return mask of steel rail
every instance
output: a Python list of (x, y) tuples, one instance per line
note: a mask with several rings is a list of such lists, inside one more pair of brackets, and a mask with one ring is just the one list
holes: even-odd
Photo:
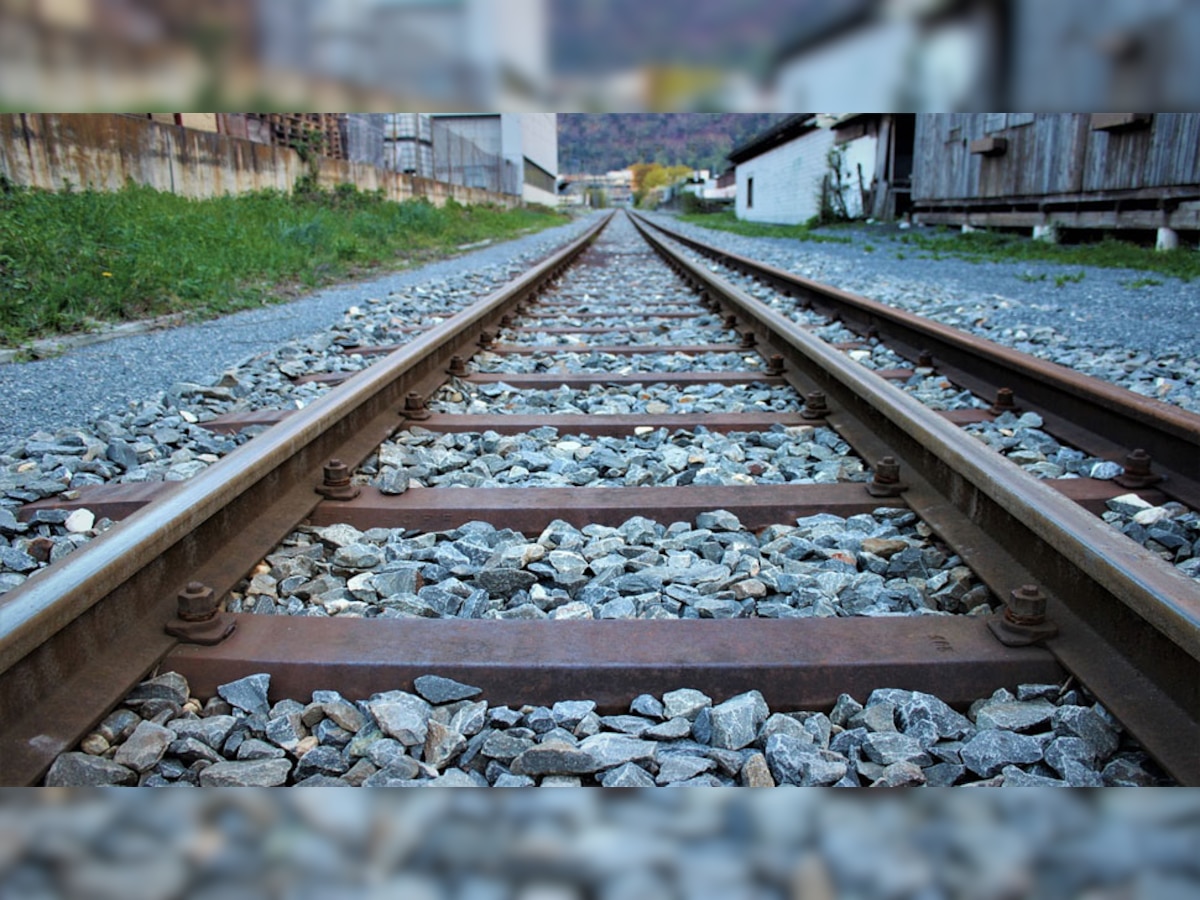
[(853, 362), (794, 323), (707, 270), (635, 221), (640, 232), (681, 275), (749, 323), (761, 340), (786, 359), (789, 376), (802, 391), (815, 384), (827, 394), (833, 410), (826, 419), (868, 461), (890, 455), (901, 461), (906, 500), (972, 568), (1000, 599), (1024, 584), (1037, 584), (1046, 597), (1049, 616), (1060, 628), (1057, 636), (1044, 642), (1066, 668), (1077, 675), (1180, 783), (1200, 785), (1200, 635), (1200, 587), (1177, 570), (869, 370)]
[(996, 343), (716, 247), (639, 216), (637, 220), (693, 250), (810, 304), (817, 312), (840, 319), (853, 330), (865, 335), (873, 330), (893, 349), (915, 362), (925, 351), (931, 354), (938, 371), (957, 384), (983, 397), (994, 397), (999, 387), (1012, 389), (1021, 408), (1039, 413), (1045, 421), (1045, 429), (1083, 450), (1122, 463), (1128, 452), (1142, 448), (1151, 455), (1155, 472), (1166, 476), (1156, 488), (1194, 508), (1200, 508), (1200, 416)]
[(221, 596), (318, 504), (323, 466), (334, 457), (354, 467), (401, 424), (406, 394), (441, 382), (450, 358), (473, 344), (482, 330), (555, 278), (595, 239), (611, 215), (516, 279), (346, 381), (342, 386), (230, 454), (156, 503), (141, 510), (59, 563), (42, 571), (0, 599), (0, 720), (6, 724), (0, 739), (0, 785), (36, 783), (57, 753), (72, 746), (177, 643), (163, 628), (175, 614), (178, 595), (190, 580), (202, 580)]

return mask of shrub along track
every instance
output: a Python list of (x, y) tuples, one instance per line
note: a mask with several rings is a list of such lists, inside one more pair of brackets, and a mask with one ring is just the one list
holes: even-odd
[[(538, 317), (562, 311), (544, 290), (595, 237), (594, 230), (511, 284), (382, 359), (298, 414), (260, 413), (250, 419), (273, 427), (197, 477), (176, 487), (95, 488), (73, 502), (125, 522), (5, 597), (0, 608), (0, 712), (5, 722), (0, 781), (31, 784), (157, 664), (183, 673), (200, 696), (241, 675), (270, 671), (273, 694), (293, 697), (328, 688), (353, 698), (398, 687), (429, 671), (478, 685), (492, 704), (551, 702), (569, 696), (589, 696), (609, 711), (624, 710), (634, 696), (688, 685), (719, 699), (758, 688), (773, 707), (828, 708), (838, 696), (903, 685), (962, 705), (1007, 684), (1054, 681), (1066, 669), (1079, 677), (1177, 780), (1200, 784), (1195, 754), (1200, 708), (1200, 593), (1190, 581), (1089, 513), (1120, 491), (1105, 483), (1040, 483), (957, 428), (979, 416), (935, 413), (643, 229), (653, 247), (739, 334), (702, 347), (654, 344), (653, 352), (758, 352), (768, 364), (764, 371), (613, 376), (608, 373), (471, 374), (465, 362), (478, 348), (529, 355), (540, 351), (516, 330), (513, 345), (497, 344), (497, 329), (522, 326), (553, 339)], [(829, 510), (845, 516), (891, 505), (917, 512), (1007, 607), (995, 617), (965, 616), (797, 619), (522, 621), (278, 617), (210, 612), (298, 523), (444, 529), (478, 518), (528, 533), (554, 521), (616, 524), (648, 511), (663, 522), (691, 519), (702, 512), (726, 508), (752, 530)], [(396, 497), (350, 483), (348, 474), (399, 428), (517, 433), (546, 424), (594, 435), (660, 427), (737, 431), (802, 423), (832, 427), (875, 472), (872, 483), (692, 485), (682, 487), (411, 490)], [(788, 384), (809, 400), (803, 415), (746, 413), (566, 417), (472, 416), (427, 412), (423, 402), (451, 374), (467, 385), (502, 381), (514, 387), (660, 382)], [(982, 393), (1014, 382), (970, 374), (968, 345), (994, 360), (998, 350), (974, 337), (952, 344), (945, 328), (930, 325), (928, 333), (895, 339), (898, 352), (932, 350), (941, 371)], [(1113, 408), (1125, 405), (1144, 426), (1146, 401), (1107, 387), (1089, 387)], [(1086, 424), (1111, 453), (1130, 425)], [(1179, 454), (1139, 431), (1136, 444), (1175, 467)], [(589, 346), (590, 352), (635, 353), (640, 335), (627, 331), (618, 344)], [(1030, 384), (1015, 382), (1036, 403), (1047, 364), (1034, 360)], [(872, 309), (865, 326), (890, 339), (891, 321)], [(1196, 479), (1180, 462), (1158, 490)], [(212, 427), (244, 428), (246, 417)]]

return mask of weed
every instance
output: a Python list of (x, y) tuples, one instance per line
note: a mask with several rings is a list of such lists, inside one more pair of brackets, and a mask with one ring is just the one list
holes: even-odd
[(865, 252), (870, 253), (874, 252), (877, 248), (873, 245), (868, 243), (863, 245), (861, 249)]
[(1070, 283), (1080, 283), (1086, 277), (1086, 272), (1080, 271), (1073, 274), (1065, 273), (1054, 276), (1054, 283), (1057, 288), (1061, 288)]
[(1019, 273), (1015, 276), (1020, 280), (1028, 283), (1043, 282), (1047, 280), (1047, 273), (1036, 273), (1025, 272), (1023, 273)]
[(1158, 279), (1151, 277), (1144, 277), (1128, 282), (1126, 286), (1133, 289), (1144, 287), (1162, 286), (1164, 282)]

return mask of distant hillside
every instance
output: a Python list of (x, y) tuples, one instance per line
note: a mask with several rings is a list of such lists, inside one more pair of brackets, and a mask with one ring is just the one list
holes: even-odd
[(657, 162), (664, 165), (685, 165), (721, 172), (728, 164), (724, 157), (731, 148), (785, 118), (785, 114), (749, 113), (714, 113), (577, 114), (558, 113), (559, 169), (561, 174), (599, 173), (624, 168), (636, 162)]

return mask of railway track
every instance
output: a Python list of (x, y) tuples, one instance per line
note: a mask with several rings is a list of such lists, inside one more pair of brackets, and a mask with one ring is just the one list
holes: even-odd
[[(592, 697), (602, 714), (623, 714), (637, 698), (690, 687), (719, 703), (757, 690), (772, 709), (831, 710), (840, 697), (893, 688), (927, 692), (961, 708), (1004, 687), (1079, 679), (1177, 781), (1200, 784), (1194, 749), (1200, 733), (1200, 592), (1196, 584), (1095, 516), (1115, 497), (1135, 491), (1153, 503), (1195, 500), (1197, 418), (885, 307), (712, 251), (710, 255), (862, 335), (831, 345), (694, 257), (703, 247), (637, 220), (636, 229), (675, 274), (646, 275), (639, 245), (594, 243), (608, 220), (513, 283), (404, 344), (347, 348), (377, 362), (360, 372), (308, 376), (331, 389), (303, 412), (263, 410), (205, 423), (214, 430), (270, 427), (188, 483), (99, 487), (25, 509), (83, 506), (124, 523), (5, 596), (0, 606), (0, 710), (5, 722), (0, 781), (34, 784), (152, 669), (179, 671), (200, 698), (237, 679), (269, 672), (272, 701), (330, 689), (353, 699), (406, 687), (430, 673), (477, 686), (493, 708)], [(1036, 413), (1062, 442), (1126, 464), (1126, 484), (1088, 479), (1037, 481), (963, 431), (1009, 413)], [(933, 411), (895, 387), (925, 369), (996, 403), (965, 410)], [(883, 345), (913, 364), (870, 372), (846, 354)], [(907, 591), (888, 581), (913, 554), (936, 574)], [(870, 541), (818, 542), (833, 517), (854, 523)], [(633, 273), (615, 306), (604, 295), (625, 265)], [(858, 609), (842, 602), (849, 583), (867, 592)], [(771, 556), (805, 543), (793, 566)], [(374, 588), (387, 573), (397, 596)], [(347, 576), (318, 586), (315, 574)]]

